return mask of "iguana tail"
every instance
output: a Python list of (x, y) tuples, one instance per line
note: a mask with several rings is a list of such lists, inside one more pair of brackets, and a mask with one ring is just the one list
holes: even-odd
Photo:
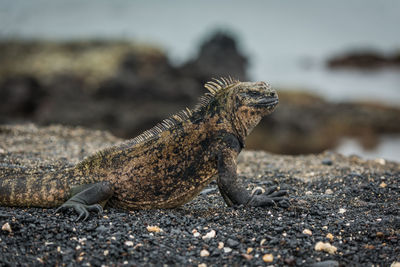
[(66, 177), (67, 175), (66, 169), (61, 171), (53, 171), (46, 173), (22, 173), (3, 176), (3, 174), (0, 174), (0, 206), (39, 207), (52, 207), (59, 206), (69, 198), (70, 192)]

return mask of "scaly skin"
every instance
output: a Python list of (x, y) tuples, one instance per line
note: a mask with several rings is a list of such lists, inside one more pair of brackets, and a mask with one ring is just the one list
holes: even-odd
[(279, 202), (282, 206), (287, 206), (287, 200), (283, 196), (286, 192), (272, 189), (263, 194), (259, 191), (252, 195), (238, 183), (236, 171), (236, 159), (244, 145), (245, 138), (264, 116), (272, 112), (278, 102), (276, 92), (265, 82), (241, 82), (231, 79), (222, 78), (204, 85), (210, 92), (204, 95), (195, 109), (182, 111), (133, 139), (90, 156), (72, 168), (67, 168), (44, 174), (27, 173), (0, 179), (0, 205), (11, 206), (55, 207), (63, 204), (59, 209), (74, 208), (79, 214), (79, 218), (87, 218), (89, 209), (101, 211), (105, 204), (115, 207), (131, 210), (136, 209), (171, 208), (179, 206), (193, 199), (207, 184), (216, 178), (222, 195), (227, 205), (269, 206)]

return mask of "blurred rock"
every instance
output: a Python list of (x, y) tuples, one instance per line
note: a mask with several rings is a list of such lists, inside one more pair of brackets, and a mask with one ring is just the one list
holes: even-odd
[(234, 77), (240, 80), (247, 80), (247, 76), (246, 73), (248, 60), (238, 49), (236, 40), (229, 34), (222, 32), (217, 32), (202, 44), (197, 58), (183, 65), (182, 70), (184, 74), (195, 78), (200, 81), (205, 82), (214, 76), (214, 78), (230, 76)]
[(333, 69), (340, 68), (368, 69), (375, 69), (385, 67), (400, 67), (400, 53), (389, 55), (384, 55), (376, 51), (366, 51), (364, 52), (350, 52), (343, 55), (333, 57), (329, 59), (327, 63), (328, 67)]
[(358, 102), (336, 103), (327, 102), (322, 98), (308, 93), (292, 91), (278, 91), (280, 99), (280, 103), (276, 110), (270, 115), (264, 118), (254, 130), (247, 142), (247, 147), (251, 149), (262, 149), (277, 153), (290, 154), (315, 153), (334, 148), (343, 137), (350, 136), (358, 138), (365, 148), (373, 148), (378, 142), (378, 138), (380, 134), (385, 134), (400, 133), (400, 108), (390, 107), (378, 104)]
[(27, 75), (22, 75), (20, 76), (13, 76), (5, 78), (0, 84), (0, 122), (6, 121), (8, 117), (19, 118), (30, 118), (35, 111), (45, 95), (45, 92), (40, 83), (35, 77)]

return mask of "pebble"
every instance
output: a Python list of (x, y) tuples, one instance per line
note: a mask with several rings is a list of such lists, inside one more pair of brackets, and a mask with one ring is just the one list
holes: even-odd
[(200, 256), (203, 257), (208, 257), (210, 254), (208, 250), (203, 249), (202, 251), (201, 249)]
[(302, 233), (307, 235), (312, 236), (312, 231), (308, 229), (304, 229)]
[(337, 267), (339, 266), (339, 262), (338, 262), (334, 260), (326, 260), (328, 261), (323, 261), (314, 263), (309, 266), (311, 267)]
[(325, 190), (325, 194), (330, 195), (334, 193), (331, 189), (329, 189), (329, 188)]
[(342, 208), (340, 208), (338, 212), (338, 213), (342, 214), (346, 212), (346, 209)]
[(240, 243), (237, 241), (230, 238), (226, 241), (227, 246), (234, 248), (238, 246)]
[(203, 240), (208, 240), (214, 238), (216, 236), (216, 232), (215, 230), (211, 230), (211, 231), (207, 233), (207, 234), (202, 237)]
[(147, 226), (147, 231), (149, 232), (153, 232), (158, 233), (163, 231), (162, 229), (157, 226)]
[(332, 242), (334, 238), (334, 236), (330, 233), (329, 232), (326, 236), (326, 238), (327, 238)]
[(203, 263), (201, 263), (197, 266), (200, 267), (207, 267), (207, 264)]
[(334, 162), (330, 159), (326, 158), (322, 160), (322, 164), (324, 165), (331, 166), (333, 163)]
[(320, 241), (316, 243), (315, 248), (316, 251), (324, 251), (329, 253), (330, 254), (334, 254), (337, 250), (337, 248), (329, 243), (325, 243), (321, 241)]
[(220, 249), (224, 248), (224, 243), (222, 242), (218, 242), (218, 249)]
[(108, 227), (107, 229), (106, 227), (102, 225), (96, 228), (97, 233), (98, 232), (102, 232), (100, 233), (108, 231)]
[(388, 186), (387, 185), (385, 182), (382, 182), (379, 186), (380, 188), (384, 188)]
[(273, 262), (274, 258), (273, 254), (264, 254), (262, 258), (264, 262), (268, 263)]
[(253, 255), (251, 255), (243, 253), (244, 254), (240, 254), (247, 260), (252, 260), (253, 259)]
[(400, 267), (400, 262), (394, 262), (389, 266), (392, 267)]
[(226, 253), (230, 253), (232, 250), (232, 248), (228, 247), (223, 247), (224, 252)]
[(7, 221), (6, 223), (4, 223), (1, 229), (4, 231), (6, 231), (10, 233), (12, 233), (12, 230), (10, 225)]
[(127, 246), (132, 246), (135, 244), (131, 241), (125, 241), (124, 245), (125, 244)]

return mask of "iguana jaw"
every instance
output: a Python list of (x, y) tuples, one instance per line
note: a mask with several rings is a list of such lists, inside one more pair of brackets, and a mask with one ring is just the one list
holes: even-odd
[(270, 98), (272, 97), (265, 97), (258, 100), (254, 103), (248, 105), (257, 108), (261, 108), (272, 109), (276, 107), (279, 102), (279, 99), (276, 97)]

